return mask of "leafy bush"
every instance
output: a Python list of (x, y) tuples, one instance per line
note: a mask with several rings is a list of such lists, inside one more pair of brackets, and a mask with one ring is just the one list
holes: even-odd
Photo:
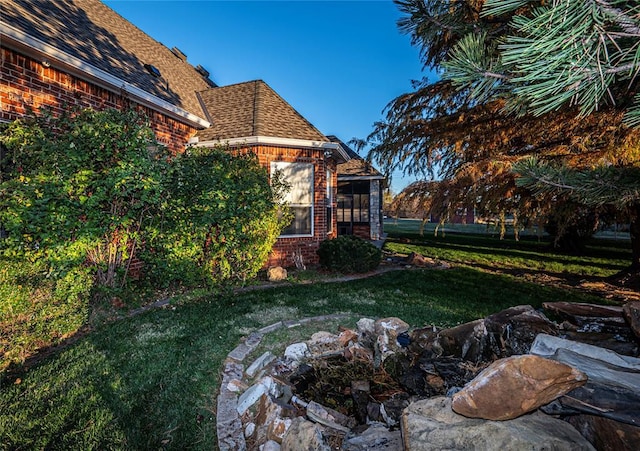
[(93, 269), (97, 283), (112, 288), (123, 285), (126, 277), (126, 263), (141, 243), (141, 226), (160, 202), (163, 183), (162, 162), (151, 155), (147, 148), (155, 144), (153, 133), (143, 117), (134, 112), (80, 110), (55, 119), (45, 115), (9, 124), (1, 138), (9, 151), (2, 162), (3, 179), (0, 188), (0, 221), (7, 236), (0, 244), (0, 249), (32, 254), (33, 258), (44, 258), (52, 264), (56, 273), (85, 264)]
[(146, 118), (135, 112), (79, 110), (57, 117), (45, 114), (3, 125), (0, 131), (0, 359), (0, 369), (9, 363), (21, 360), (40, 347), (54, 344), (77, 331), (87, 320), (91, 293), (128, 298), (130, 285), (128, 271), (130, 262), (138, 257), (146, 263), (142, 284), (155, 287), (178, 283), (188, 287), (217, 284), (230, 279), (244, 279), (254, 276), (264, 263), (282, 228), (282, 220), (278, 220), (278, 203), (270, 187), (266, 171), (253, 155), (234, 155), (223, 149), (196, 148), (172, 158), (158, 145)]
[(282, 228), (282, 223), (278, 218), (278, 207), (271, 190), (266, 169), (261, 166), (254, 154), (238, 155), (221, 148), (195, 147), (176, 157), (169, 166), (161, 218), (149, 240), (149, 251), (143, 257), (149, 262), (157, 280), (162, 280), (166, 283), (177, 282), (187, 286), (205, 283), (213, 285), (232, 279), (243, 281), (254, 276), (265, 262)]
[(320, 263), (322, 267), (330, 270), (345, 273), (361, 273), (370, 271), (378, 267), (381, 261), (382, 255), (381, 250), (371, 243), (355, 236), (344, 235), (330, 240), (326, 240), (321, 243), (317, 252), (319, 256)]

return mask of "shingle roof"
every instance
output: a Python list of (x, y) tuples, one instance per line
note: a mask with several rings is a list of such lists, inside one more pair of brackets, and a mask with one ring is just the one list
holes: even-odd
[(319, 141), (328, 141), (328, 139), (262, 80), (256, 80), (237, 84), (209, 89), (199, 93), (204, 104), (210, 116), (211, 127), (198, 132), (199, 141), (219, 140), (255, 136), (261, 136)]
[[(167, 47), (149, 36), (98, 0), (3, 0), (0, 12), (0, 22), (9, 24), (27, 34), (100, 69), (197, 116), (204, 118), (205, 114), (195, 93), (212, 85), (190, 64), (182, 60)], [(162, 77), (155, 77), (145, 68), (145, 64), (154, 65), (160, 72)]]
[(328, 137), (331, 142), (338, 143), (351, 159), (343, 163), (337, 164), (337, 173), (339, 178), (343, 177), (355, 177), (384, 178), (382, 174), (378, 171), (368, 162), (341, 140), (335, 136), (329, 135)]

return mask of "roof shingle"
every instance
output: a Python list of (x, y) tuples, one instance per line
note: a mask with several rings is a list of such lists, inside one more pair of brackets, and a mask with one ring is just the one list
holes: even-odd
[[(192, 65), (182, 60), (168, 48), (149, 36), (98, 0), (1, 0), (0, 21), (10, 25), (31, 36), (108, 73), (199, 117), (206, 117), (203, 109), (195, 93), (211, 86), (211, 82), (196, 71)], [(155, 77), (145, 68), (145, 64), (154, 65), (160, 72), (162, 77)]]
[(261, 136), (321, 141), (328, 142), (328, 139), (262, 80), (256, 80), (237, 84), (209, 89), (199, 93), (207, 111), (212, 124), (209, 128), (198, 132), (199, 141), (219, 140), (255, 136)]

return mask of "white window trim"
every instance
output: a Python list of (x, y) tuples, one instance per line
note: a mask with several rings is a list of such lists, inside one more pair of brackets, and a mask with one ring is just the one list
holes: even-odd
[[(300, 164), (309, 165), (311, 168), (311, 189), (310, 220), (311, 222), (310, 227), (310, 234), (295, 234), (279, 235), (278, 238), (281, 239), (309, 238), (314, 236), (315, 232), (315, 168), (312, 163), (298, 162), (272, 161), (270, 164), (270, 174), (273, 174), (278, 168), (278, 166)], [(302, 204), (299, 206), (307, 206)]]

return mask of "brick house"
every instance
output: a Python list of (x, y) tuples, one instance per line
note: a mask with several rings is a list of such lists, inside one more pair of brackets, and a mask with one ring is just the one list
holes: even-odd
[[(42, 107), (49, 107), (54, 114), (71, 107), (114, 108), (137, 108), (148, 116), (158, 141), (174, 153), (182, 152), (189, 145), (227, 145), (240, 151), (251, 150), (272, 174), (278, 171), (292, 186), (288, 199), (296, 218), (277, 241), (268, 264), (293, 265), (294, 255), (301, 256), (305, 263), (317, 263), (316, 251), (321, 241), (338, 234), (337, 218), (338, 164), (347, 163), (353, 156), (343, 144), (330, 140), (305, 119), (263, 81), (254, 81), (222, 87), (217, 86), (203, 67), (192, 65), (180, 49), (166, 47), (149, 36), (98, 0), (3, 0), (0, 16), (0, 44), (2, 75), (0, 82), (0, 121), (12, 121)], [(369, 237), (376, 238), (376, 233), (370, 232)]]
[(235, 149), (253, 151), (272, 175), (278, 170), (291, 186), (286, 198), (294, 215), (294, 220), (282, 233), (274, 247), (269, 263), (290, 265), (294, 255), (301, 257), (305, 263), (317, 263), (316, 251), (323, 240), (336, 237), (336, 204), (335, 195), (337, 187), (336, 167), (338, 162), (346, 161), (349, 157), (340, 146), (332, 142), (312, 125), (263, 81), (257, 80), (207, 90), (199, 93), (204, 106), (213, 119), (211, 126), (197, 132), (195, 139), (198, 146), (211, 146), (223, 144)]

